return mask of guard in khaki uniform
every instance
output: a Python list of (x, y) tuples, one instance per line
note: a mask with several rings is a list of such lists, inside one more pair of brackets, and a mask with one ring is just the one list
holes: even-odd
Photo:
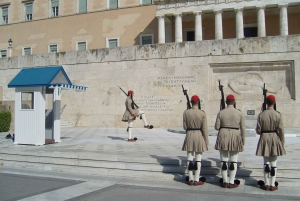
[[(191, 97), (192, 109), (186, 110), (183, 114), (183, 126), (186, 131), (186, 136), (183, 145), (182, 150), (187, 152), (187, 160), (188, 180), (188, 184), (197, 186), (203, 184), (207, 180), (202, 176), (199, 180), (200, 175), (201, 163), (202, 153), (208, 150), (208, 137), (207, 120), (206, 115), (203, 111), (198, 109), (199, 100), (199, 96), (195, 95)], [(195, 155), (195, 162), (193, 162), (193, 158)], [(193, 175), (193, 170), (195, 170), (195, 175)]]
[[(215, 124), (215, 129), (219, 131), (215, 145), (215, 149), (220, 151), (222, 180), (220, 179), (221, 186), (225, 188), (236, 188), (240, 184), (239, 180), (235, 180), (236, 173), (237, 171), (237, 167), (238, 153), (244, 151), (245, 137), (245, 128), (244, 117), (241, 111), (234, 108), (235, 101), (235, 97), (231, 94), (229, 94), (226, 99), (227, 108), (220, 111), (217, 116)], [(228, 170), (229, 172), (229, 181), (228, 178)], [(229, 157), (230, 159), (230, 163), (228, 163)]]
[(129, 89), (127, 98), (125, 102), (126, 109), (122, 119), (123, 122), (128, 122), (128, 142), (134, 142), (136, 141), (136, 137), (134, 140), (131, 136), (132, 134), (132, 130), (133, 122), (136, 118), (137, 116), (141, 115), (141, 119), (143, 120), (144, 124), (144, 128), (152, 129), (153, 125), (152, 127), (147, 124), (147, 121), (144, 112), (139, 110), (139, 108), (135, 108), (132, 99), (134, 93), (131, 89), (130, 91)]
[(275, 96), (270, 94), (267, 98), (267, 102), (268, 108), (259, 114), (257, 122), (256, 133), (260, 135), (260, 138), (257, 146), (256, 155), (259, 156), (263, 156), (264, 162), (263, 173), (264, 171), (264, 183), (259, 183), (262, 189), (267, 190), (274, 191), (278, 189), (277, 185), (275, 185), (276, 176), (277, 168), (277, 156), (281, 156), (286, 154), (284, 147), (285, 138), (284, 137), (284, 132), (282, 115), (273, 108), (276, 103)]

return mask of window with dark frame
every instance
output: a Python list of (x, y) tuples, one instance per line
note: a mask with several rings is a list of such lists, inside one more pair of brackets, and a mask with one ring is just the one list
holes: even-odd
[(51, 53), (55, 52), (58, 52), (58, 48), (57, 44), (52, 44), (54, 45), (49, 45), (49, 52)]
[(32, 17), (33, 5), (32, 3), (27, 3), (29, 4), (25, 4), (25, 20), (28, 21), (32, 21)]
[(78, 51), (82, 50), (86, 50), (86, 42), (77, 42), (77, 50), (80, 50)]
[(58, 17), (59, 13), (59, 0), (51, 0), (51, 13), (52, 17)]
[(141, 0), (141, 5), (145, 5), (152, 4), (152, 0)]
[(78, 7), (79, 5), (78, 13), (86, 13), (87, 11), (87, 0), (79, 0), (79, 4)]
[(32, 48), (30, 47), (25, 47), (24, 50), (24, 55), (31, 55), (32, 53)]
[(8, 7), (2, 7), (2, 21), (3, 19), (2, 24), (8, 24)]
[(25, 109), (23, 110), (30, 109), (34, 109), (34, 92), (21, 92), (21, 109)]
[(109, 48), (113, 48), (118, 47), (118, 39), (108, 39), (108, 46)]
[(0, 57), (3, 58), (7, 57), (7, 50), (1, 50), (0, 53)]
[(109, 9), (114, 9), (118, 8), (118, 0), (109, 0)]

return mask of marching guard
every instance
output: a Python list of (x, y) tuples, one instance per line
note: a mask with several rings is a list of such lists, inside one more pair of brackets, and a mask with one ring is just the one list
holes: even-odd
[[(208, 137), (207, 120), (206, 115), (203, 111), (199, 109), (200, 100), (198, 96), (194, 95), (191, 99), (192, 107), (184, 111), (183, 116), (183, 126), (186, 131), (186, 136), (182, 148), (183, 151), (187, 151), (187, 165), (188, 177), (186, 178), (189, 185), (194, 186), (202, 185), (206, 181), (205, 177), (199, 178), (200, 176), (202, 153), (208, 150)], [(195, 175), (193, 175), (193, 171), (195, 171)], [(194, 160), (195, 155), (195, 162)]]
[(274, 95), (269, 95), (266, 99), (267, 109), (262, 112), (258, 115), (257, 125), (256, 128), (256, 133), (261, 136), (257, 145), (256, 156), (263, 156), (264, 164), (263, 170), (264, 176), (264, 181), (259, 181), (258, 183), (263, 190), (267, 190), (274, 191), (278, 189), (278, 183), (276, 182), (277, 162), (277, 157), (287, 154), (284, 147), (285, 139), (284, 134), (283, 119), (281, 113), (275, 110), (276, 102)]
[(126, 109), (123, 116), (122, 121), (124, 122), (128, 122), (128, 130), (127, 128), (128, 134), (128, 142), (134, 142), (138, 139), (136, 138), (132, 138), (132, 131), (133, 123), (136, 118), (136, 117), (140, 116), (144, 123), (144, 128), (152, 129), (153, 128), (152, 124), (151, 126), (147, 124), (146, 116), (145, 115), (143, 111), (141, 111), (133, 101), (134, 92), (131, 90), (129, 90), (127, 94), (128, 95), (126, 100), (125, 103)]
[[(219, 150), (220, 154), (221, 164), (221, 169), (222, 179), (220, 179), (221, 186), (225, 188), (235, 188), (239, 186), (240, 181), (235, 179), (237, 169), (238, 153), (244, 151), (245, 139), (245, 126), (244, 117), (241, 111), (234, 108), (235, 102), (235, 98), (233, 94), (229, 94), (226, 99), (227, 107), (220, 111), (217, 116), (215, 124), (215, 129), (219, 131), (216, 142), (215, 147), (216, 150)], [(228, 170), (229, 172), (229, 179), (228, 176)]]

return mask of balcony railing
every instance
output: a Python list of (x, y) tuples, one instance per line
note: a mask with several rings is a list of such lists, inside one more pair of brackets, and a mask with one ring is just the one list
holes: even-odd
[(206, 5), (212, 4), (227, 3), (235, 2), (252, 1), (259, 1), (257, 0), (153, 0), (153, 3), (157, 5), (157, 9), (163, 9), (174, 8), (191, 6)]

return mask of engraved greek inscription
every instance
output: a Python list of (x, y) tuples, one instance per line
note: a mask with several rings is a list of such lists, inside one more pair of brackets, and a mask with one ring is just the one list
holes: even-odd
[(197, 82), (197, 76), (193, 75), (191, 76), (163, 76), (157, 77), (155, 81), (154, 82), (154, 86), (163, 87), (179, 87), (183, 84), (196, 84)]
[(170, 101), (170, 98), (161, 97), (149, 96), (141, 96), (141, 98), (139, 98), (135, 99), (135, 101), (143, 111), (148, 112), (171, 112), (175, 110), (171, 107)]

